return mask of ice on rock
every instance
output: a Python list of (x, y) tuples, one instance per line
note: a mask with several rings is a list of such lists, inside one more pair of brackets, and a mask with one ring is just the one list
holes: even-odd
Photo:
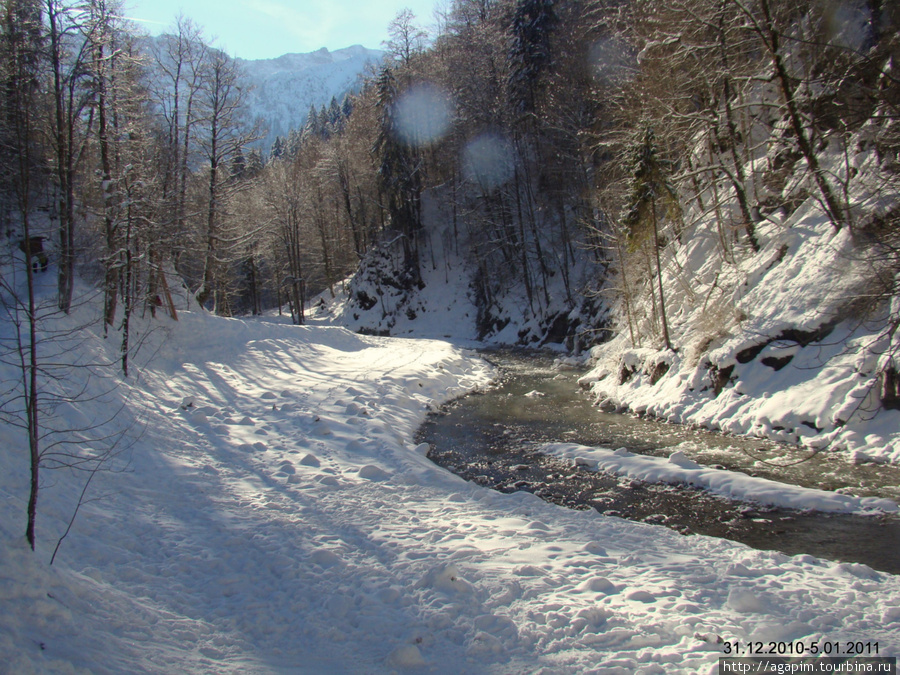
[(885, 608), (881, 618), (881, 624), (888, 624), (900, 622), (900, 607), (895, 606)]
[(532, 565), (525, 565), (514, 569), (514, 573), (518, 576), (531, 577), (547, 576), (547, 572), (539, 567)]
[(436, 569), (431, 571), (419, 582), (418, 587), (430, 587), (449, 594), (458, 594), (466, 595), (474, 593), (474, 586), (462, 578), (459, 570), (455, 564), (451, 564), (443, 568)]
[(319, 459), (315, 455), (308, 453), (298, 462), (304, 466), (315, 467), (319, 467), (321, 463)]
[(473, 638), (466, 651), (467, 656), (471, 658), (486, 656), (499, 656), (503, 654), (505, 650), (500, 639), (486, 632), (479, 632)]
[(729, 593), (727, 603), (728, 607), (737, 612), (742, 613), (760, 613), (766, 610), (767, 604), (762, 596), (746, 589), (732, 588)]
[(419, 668), (427, 665), (427, 663), (416, 645), (402, 645), (391, 652), (387, 660), (389, 665), (400, 668)]
[(616, 586), (605, 577), (596, 577), (585, 580), (576, 588), (581, 591), (588, 591), (598, 593), (603, 593), (609, 595), (617, 592)]
[(682, 468), (691, 469), (700, 469), (701, 467), (699, 464), (689, 459), (681, 450), (674, 452), (669, 456), (668, 461), (673, 464)]
[(500, 637), (506, 640), (514, 640), (518, 638), (518, 629), (515, 623), (507, 616), (491, 614), (485, 614), (475, 618), (473, 624), (476, 630), (488, 633), (495, 637)]
[(604, 547), (595, 541), (591, 541), (586, 544), (583, 548), (584, 551), (598, 556), (606, 556), (606, 551)]
[(315, 422), (314, 431), (317, 435), (322, 436), (332, 436), (333, 432), (329, 425), (325, 421), (318, 417), (316, 417)]
[(358, 470), (358, 476), (364, 479), (374, 481), (384, 481), (390, 478), (390, 474), (378, 467), (373, 465), (365, 465)]

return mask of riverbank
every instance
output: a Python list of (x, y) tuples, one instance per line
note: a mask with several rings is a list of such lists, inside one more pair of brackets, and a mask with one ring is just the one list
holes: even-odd
[[(602, 406), (653, 416), (666, 421), (779, 441), (825, 453), (838, 453), (857, 463), (900, 463), (900, 414), (891, 385), (895, 372), (897, 303), (883, 299), (863, 302), (875, 271), (867, 266), (850, 231), (838, 232), (809, 204), (783, 223), (767, 222), (759, 226), (759, 252), (743, 251), (730, 262), (718, 252), (718, 239), (699, 225), (671, 255), (673, 264), (666, 279), (673, 351), (662, 347), (648, 299), (637, 309), (643, 317), (640, 329), (630, 334), (623, 316), (614, 339), (591, 350), (591, 371), (581, 380)], [(682, 275), (691, 275), (690, 288), (686, 288)]]

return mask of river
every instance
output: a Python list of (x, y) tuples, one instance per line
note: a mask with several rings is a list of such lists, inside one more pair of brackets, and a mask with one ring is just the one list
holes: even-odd
[(893, 515), (835, 515), (770, 508), (728, 500), (691, 487), (644, 483), (590, 471), (537, 452), (541, 443), (562, 441), (611, 448), (624, 448), (637, 453), (668, 457), (674, 446), (699, 463), (804, 486), (900, 500), (900, 467), (853, 464), (834, 452), (813, 455), (807, 450), (754, 438), (738, 437), (666, 423), (629, 414), (601, 412), (577, 383), (581, 370), (559, 366), (552, 356), (533, 352), (494, 351), (483, 354), (502, 373), (494, 387), (456, 400), (429, 417), (419, 432), (418, 441), (431, 444), (430, 459), (468, 480), (505, 492), (525, 489), (545, 499), (575, 509), (593, 508), (605, 514), (666, 526), (687, 535), (700, 534), (727, 538), (759, 549), (777, 550), (790, 555), (807, 554), (838, 561), (863, 563), (881, 571), (900, 575), (900, 518)]

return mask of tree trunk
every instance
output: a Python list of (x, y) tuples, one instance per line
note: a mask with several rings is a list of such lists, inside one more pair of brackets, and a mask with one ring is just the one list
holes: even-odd
[(827, 214), (836, 233), (840, 230), (845, 221), (845, 215), (829, 184), (820, 166), (804, 125), (797, 104), (795, 91), (780, 52), (779, 35), (775, 28), (768, 0), (759, 0), (764, 16), (769, 48), (774, 69), (788, 112), (791, 127), (797, 138), (798, 146), (807, 164), (824, 201)]
[(652, 219), (654, 238), (654, 249), (656, 262), (660, 309), (661, 321), (664, 342), (667, 350), (674, 351), (670, 339), (663, 285), (661, 261), (658, 222), (656, 214), (656, 204), (654, 199), (651, 208)]

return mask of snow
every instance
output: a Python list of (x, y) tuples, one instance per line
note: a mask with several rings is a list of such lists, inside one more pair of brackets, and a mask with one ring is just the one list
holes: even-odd
[(896, 513), (900, 508), (896, 503), (888, 499), (855, 496), (787, 484), (738, 472), (702, 466), (689, 459), (682, 450), (673, 449), (668, 457), (645, 456), (631, 453), (623, 448), (614, 450), (563, 443), (542, 444), (541, 451), (547, 454), (572, 460), (579, 466), (653, 483), (685, 484), (708, 490), (730, 499), (792, 509), (845, 513)]
[[(627, 329), (592, 351), (592, 371), (581, 381), (608, 405), (658, 417), (667, 421), (768, 438), (817, 449), (840, 452), (857, 462), (900, 462), (900, 411), (883, 408), (877, 398), (879, 375), (896, 345), (891, 343), (887, 308), (873, 304), (865, 317), (858, 306), (872, 275), (847, 228), (836, 233), (811, 200), (786, 223), (766, 222), (757, 229), (761, 250), (756, 255), (744, 250), (732, 265), (724, 261), (709, 223), (700, 224), (670, 256), (681, 271), (669, 274), (667, 298), (676, 353), (659, 349), (649, 329), (640, 348), (631, 345)], [(662, 377), (653, 377), (660, 362), (669, 365)], [(686, 285), (694, 291), (680, 292)]]
[[(451, 398), (486, 385), (495, 374), (478, 356), (444, 340), (369, 337), (331, 326), (296, 327), (267, 320), (225, 319), (185, 310), (176, 324), (141, 324), (145, 360), (139, 378), (112, 391), (125, 409), (114, 425), (138, 418), (146, 423), (133, 437), (127, 472), (100, 474), (54, 566), (46, 564), (80, 487), (67, 474), (46, 472), (38, 518), (38, 551), (33, 555), (23, 544), (26, 455), (22, 439), (4, 429), (5, 452), (0, 455), (0, 647), (8, 673), (604, 673), (715, 673), (722, 640), (876, 640), (883, 655), (900, 653), (900, 579), (865, 567), (749, 549), (743, 545), (551, 505), (528, 493), (501, 494), (462, 480), (428, 461), (412, 436), (430, 409)], [(116, 346), (93, 328), (67, 358), (83, 359), (88, 351), (113, 354)], [(59, 415), (92, 415), (108, 405), (89, 398), (104, 383), (91, 381), (83, 403)]]

